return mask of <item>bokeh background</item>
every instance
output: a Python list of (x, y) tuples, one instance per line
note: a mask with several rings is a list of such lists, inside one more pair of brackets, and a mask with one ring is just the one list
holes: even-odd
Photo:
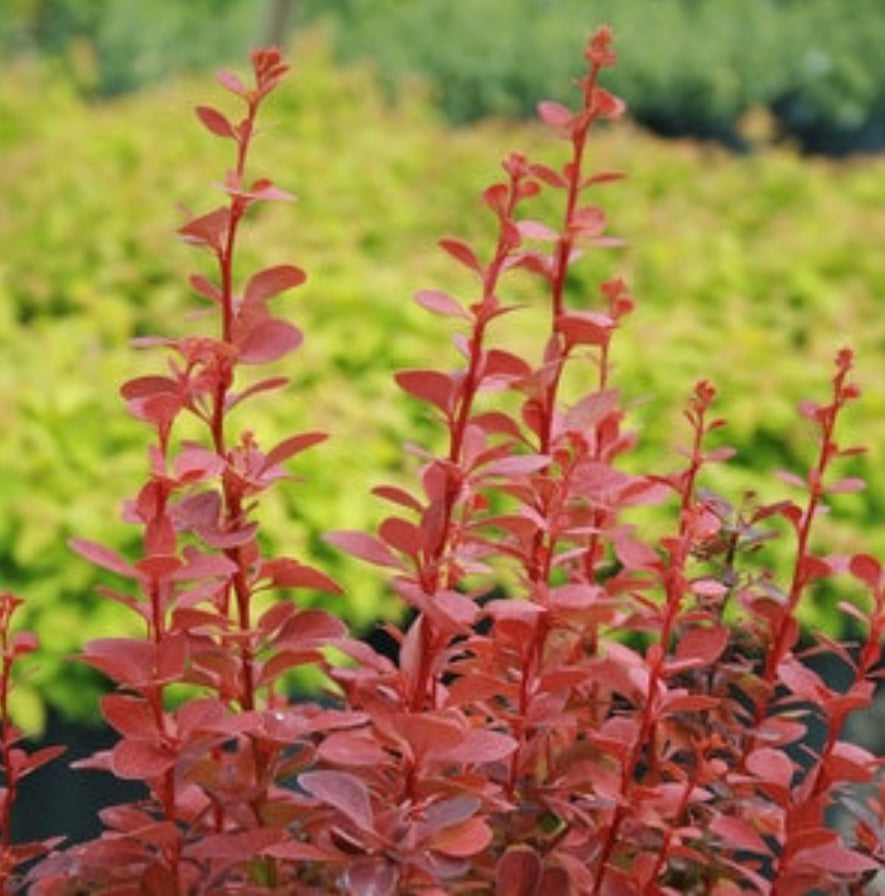
[[(66, 548), (72, 534), (131, 550), (135, 534), (118, 520), (118, 509), (145, 472), (145, 433), (125, 412), (116, 390), (126, 378), (163, 366), (162, 356), (129, 347), (134, 335), (187, 333), (198, 302), (186, 286), (189, 272), (206, 270), (205, 259), (177, 242), (178, 204), (208, 209), (229, 159), (190, 113), (196, 101), (230, 107), (211, 73), (219, 64), (243, 70), (250, 46), (276, 41), (288, 48), (295, 71), (269, 105), (256, 163), (299, 200), (261, 212), (245, 239), (239, 270), (289, 260), (309, 270), (309, 284), (284, 300), (308, 341), (280, 370), (294, 381), (285, 398), (254, 403), (242, 421), (267, 439), (301, 429), (325, 428), (333, 439), (297, 460), (299, 478), (262, 506), (262, 522), (276, 546), (323, 566), (348, 588), (333, 605), (361, 632), (399, 611), (378, 576), (323, 544), (325, 529), (371, 527), (382, 511), (369, 489), (415, 471), (403, 441), (433, 445), (440, 435), (425, 411), (397, 391), (390, 375), (401, 366), (444, 364), (452, 354), (449, 330), (410, 299), (421, 287), (445, 288), (469, 299), (471, 286), (434, 245), (446, 233), (479, 240), (493, 231), (476, 198), (512, 147), (553, 160), (561, 148), (532, 119), (542, 98), (569, 100), (585, 37), (603, 20), (615, 29), (619, 63), (607, 84), (629, 102), (629, 119), (599, 132), (590, 153), (596, 166), (629, 174), (600, 197), (627, 249), (594, 253), (569, 283), (569, 302), (592, 306), (598, 281), (618, 273), (630, 280), (638, 309), (616, 345), (617, 377), (640, 435), (635, 467), (667, 473), (681, 439), (680, 408), (698, 377), (714, 381), (737, 459), (707, 484), (738, 498), (746, 489), (772, 499), (786, 492), (775, 471), (804, 471), (814, 446), (795, 409), (802, 398), (826, 398), (834, 354), (843, 343), (855, 346), (864, 399), (847, 417), (842, 440), (870, 446), (845, 472), (869, 477), (868, 491), (840, 498), (822, 531), (830, 550), (885, 552), (885, 155), (885, 3), (875, 0), (513, 0), (0, 0), (0, 509), (0, 585), (27, 598), (22, 622), (38, 631), (43, 646), (38, 665), (15, 692), (16, 714), (31, 731), (61, 717), (95, 722), (98, 676), (68, 660), (85, 638), (134, 630), (134, 623), (93, 594), (98, 574)], [(844, 627), (832, 588), (812, 596), (803, 618), (838, 635)], [(532, 345), (532, 309), (508, 333), (517, 345)]]

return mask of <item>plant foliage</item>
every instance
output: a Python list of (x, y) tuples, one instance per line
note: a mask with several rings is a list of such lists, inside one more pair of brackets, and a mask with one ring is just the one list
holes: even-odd
[[(262, 204), (291, 198), (250, 166), (258, 112), (288, 70), (277, 49), (254, 52), (252, 82), (223, 70), (218, 79), (240, 104), (239, 115), (198, 105), (200, 123), (232, 151), (220, 206), (187, 215), (178, 234), (209, 255), (213, 269), (189, 279), (214, 325), (196, 336), (140, 338), (137, 344), (165, 351), (167, 366), (126, 380), (121, 390), (130, 413), (150, 431), (145, 477), (123, 510), (140, 537), (132, 558), (92, 539), (76, 538), (73, 549), (118, 580), (100, 595), (135, 616), (141, 636), (110, 636), (86, 642), (79, 659), (113, 683), (100, 711), (119, 736), (116, 746), (77, 765), (145, 784), (146, 798), (104, 810), (100, 837), (67, 850), (50, 841), (20, 850), (1, 839), (3, 886), (35, 893), (273, 893), (423, 894), (856, 893), (883, 867), (884, 786), (880, 759), (841, 737), (844, 720), (872, 702), (885, 632), (885, 570), (871, 553), (825, 553), (813, 547), (812, 532), (829, 499), (864, 485), (839, 469), (862, 449), (842, 442), (841, 418), (859, 396), (850, 349), (839, 349), (828, 395), (799, 406), (816, 444), (808, 465), (782, 475), (792, 496), (768, 502), (748, 493), (733, 502), (705, 487), (707, 471), (730, 460), (710, 381), (699, 379), (684, 406), (685, 445), (674, 465), (634, 472), (621, 462), (633, 450), (612, 354), (635, 300), (623, 278), (603, 278), (594, 310), (568, 304), (565, 283), (583, 256), (616, 244), (598, 197), (621, 173), (591, 166), (587, 146), (594, 124), (621, 116), (624, 104), (599, 83), (615, 60), (611, 31), (603, 26), (586, 42), (578, 108), (546, 100), (539, 117), (566, 149), (556, 162), (512, 151), (481, 198), (497, 232), (491, 247), (454, 235), (439, 245), (473, 285), (462, 293), (426, 288), (415, 297), (423, 309), (455, 325), (455, 363), (401, 370), (396, 383), (441, 426), (444, 448), (414, 445), (421, 462), (417, 485), (379, 484), (374, 493), (391, 509), (374, 533), (338, 528), (327, 535), (329, 543), (387, 571), (391, 589), (413, 613), (406, 625), (389, 627), (394, 659), (355, 639), (337, 615), (292, 599), (306, 589), (340, 590), (322, 570), (265, 547), (258, 505), (287, 476), (286, 463), (325, 438), (313, 429), (264, 440), (252, 427), (235, 425), (234, 412), (284, 388), (286, 379), (264, 368), (300, 348), (303, 332), (278, 311), (283, 296), (307, 279), (302, 268), (282, 262), (243, 275), (234, 267), (242, 226)], [(859, 632), (856, 644), (799, 640), (798, 608), (823, 580), (832, 580)], [(533, 355), (498, 340), (500, 327), (521, 309), (509, 296), (516, 282), (544, 306), (546, 322)], [(5, 830), (18, 778), (55, 755), (23, 751), (5, 710), (0, 745), (6, 780), (0, 815)], [(6, 595), (0, 615), (0, 707), (12, 692), (13, 661), (36, 645), (31, 634), (10, 635), (17, 599)], [(286, 676), (305, 667), (321, 670), (329, 699), (293, 703), (285, 697)], [(781, 533), (793, 560), (785, 577), (746, 561), (763, 539)], [(843, 687), (826, 684), (811, 662), (822, 651), (833, 655), (846, 672)], [(645, 530), (642, 513), (647, 504), (670, 510), (664, 534)], [(834, 805), (852, 819), (841, 833), (827, 824)]]

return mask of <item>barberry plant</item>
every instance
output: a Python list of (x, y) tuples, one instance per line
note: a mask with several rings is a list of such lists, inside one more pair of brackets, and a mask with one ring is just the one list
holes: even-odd
[[(603, 26), (587, 41), (578, 108), (542, 102), (540, 118), (568, 148), (558, 167), (513, 152), (503, 160), (503, 177), (482, 192), (496, 236), (488, 253), (455, 236), (442, 239), (441, 248), (473, 277), (475, 294), (462, 298), (436, 288), (417, 293), (419, 304), (457, 324), (453, 367), (401, 370), (395, 378), (408, 397), (428, 405), (446, 437), (440, 453), (421, 447), (418, 484), (379, 484), (374, 493), (392, 509), (375, 532), (330, 531), (329, 543), (390, 572), (390, 586), (411, 612), (403, 626), (388, 626), (394, 658), (352, 637), (335, 614), (299, 605), (298, 590), (340, 590), (325, 573), (293, 557), (266, 557), (260, 532), (260, 496), (288, 476), (282, 465), (324, 438), (320, 432), (297, 433), (264, 450), (255, 432), (233, 429), (235, 408), (287, 385), (283, 375), (247, 376), (248, 368), (281, 360), (300, 345), (301, 331), (273, 311), (270, 301), (305, 280), (302, 269), (284, 263), (237, 280), (233, 265), (241, 226), (253, 204), (289, 198), (269, 180), (246, 175), (259, 109), (287, 71), (278, 50), (253, 53), (253, 85), (222, 71), (220, 83), (246, 107), (241, 118), (198, 106), (202, 125), (234, 147), (224, 206), (188, 218), (179, 233), (214, 259), (215, 273), (190, 278), (218, 326), (210, 335), (139, 340), (168, 352), (168, 369), (123, 385), (128, 410), (150, 428), (146, 480), (126, 505), (125, 518), (142, 529), (142, 553), (133, 561), (87, 539), (74, 540), (75, 551), (129, 584), (102, 590), (142, 619), (143, 639), (108, 638), (86, 644), (81, 659), (106, 675), (112, 686), (100, 709), (120, 737), (113, 749), (79, 764), (145, 784), (144, 800), (105, 809), (99, 838), (64, 850), (51, 843), (21, 884), (36, 894), (100, 893), (507, 894), (859, 894), (885, 862), (885, 788), (880, 759), (841, 738), (845, 718), (872, 703), (885, 633), (885, 570), (872, 555), (822, 555), (811, 537), (829, 495), (857, 490), (863, 482), (837, 473), (840, 460), (859, 451), (836, 440), (841, 413), (859, 394), (848, 349), (839, 352), (829, 398), (800, 408), (819, 445), (808, 471), (783, 475), (799, 497), (768, 503), (748, 494), (734, 505), (703, 485), (709, 467), (729, 460), (710, 382), (696, 383), (685, 406), (686, 445), (675, 468), (630, 473), (622, 461), (633, 445), (611, 355), (618, 331), (635, 303), (622, 278), (604, 280), (593, 308), (570, 290), (570, 273), (588, 251), (615, 244), (596, 194), (620, 173), (591, 170), (587, 144), (595, 124), (620, 117), (625, 106), (598, 82), (615, 60), (611, 32)], [(796, 609), (824, 579), (842, 590), (858, 641), (842, 645), (818, 634), (801, 639)], [(505, 296), (529, 282), (545, 320), (533, 359), (500, 342), (497, 321), (522, 310)], [(787, 581), (745, 558), (769, 534), (792, 539), (794, 562)], [(18, 775), (51, 756), (13, 757), (14, 732), (3, 727), (3, 836)], [(305, 665), (320, 669), (327, 683), (323, 699), (292, 702), (286, 696), (286, 674)], [(847, 684), (837, 690), (816, 672), (811, 659), (823, 651), (845, 666)], [(665, 534), (647, 534), (640, 509), (650, 503), (671, 509)], [(4, 618), (3, 709), (16, 651)], [(531, 211), (541, 193), (560, 211), (552, 220)], [(3, 840), (4, 870), (28, 859)], [(830, 821), (834, 806), (853, 821), (837, 830)]]

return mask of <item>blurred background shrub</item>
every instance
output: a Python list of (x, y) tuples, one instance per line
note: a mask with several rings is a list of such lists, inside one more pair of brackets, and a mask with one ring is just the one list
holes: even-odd
[[(130, 548), (115, 510), (144, 470), (144, 435), (123, 410), (115, 389), (126, 378), (164, 364), (159, 354), (134, 352), (127, 343), (134, 334), (187, 332), (196, 302), (185, 281), (204, 261), (176, 241), (176, 202), (203, 209), (216, 201), (206, 182), (228, 164), (224, 145), (207, 137), (188, 113), (194, 102), (222, 101), (203, 68), (221, 63), (240, 68), (248, 45), (288, 32), (296, 73), (275, 99), (255, 158), (300, 200), (256, 217), (241, 268), (287, 261), (304, 265), (311, 279), (286, 302), (308, 340), (284, 372), (294, 380), (286, 398), (255, 403), (242, 421), (269, 440), (299, 428), (327, 428), (332, 440), (297, 460), (298, 482), (261, 508), (267, 531), (284, 551), (312, 558), (344, 582), (348, 595), (332, 604), (360, 631), (397, 608), (372, 571), (324, 547), (324, 529), (371, 527), (385, 509), (368, 492), (377, 482), (406, 477), (418, 462), (401, 452), (402, 441), (433, 442), (436, 427), (390, 380), (395, 368), (433, 363), (451, 351), (445, 322), (430, 318), (410, 301), (414, 291), (431, 285), (471, 297), (472, 286), (434, 246), (441, 234), (488, 240), (492, 228), (475, 196), (498, 175), (497, 161), (513, 146), (553, 159), (561, 148), (526, 118), (540, 97), (561, 97), (585, 35), (604, 18), (617, 28), (619, 89), (631, 100), (633, 121), (599, 133), (593, 164), (627, 170), (630, 180), (600, 196), (614, 225), (637, 249), (594, 253), (569, 285), (569, 302), (592, 306), (598, 280), (622, 272), (633, 286), (639, 309), (618, 341), (618, 376), (641, 436), (635, 467), (666, 473), (680, 440), (680, 409), (695, 379), (709, 376), (721, 389), (720, 411), (731, 423), (723, 437), (741, 453), (708, 484), (735, 496), (752, 488), (773, 499), (783, 488), (760, 473), (803, 468), (813, 448), (793, 409), (801, 398), (825, 395), (832, 356), (843, 341), (858, 347), (860, 380), (867, 392), (843, 437), (873, 446), (848, 472), (872, 475), (870, 491), (840, 498), (826, 532), (829, 550), (885, 549), (885, 412), (885, 214), (885, 159), (875, 155), (839, 160), (798, 155), (795, 148), (816, 149), (789, 120), (827, 123), (829, 136), (872, 133), (881, 121), (881, 70), (871, 56), (883, 19), (873, 2), (854, 0), (850, 22), (839, 2), (488, 0), (466, 2), (173, 0), (0, 0), (6, 67), (0, 86), (0, 157), (5, 177), (0, 222), (0, 582), (27, 597), (28, 619), (44, 639), (45, 661), (17, 698), (20, 715), (40, 724), (38, 694), (69, 714), (87, 716), (100, 683), (88, 669), (62, 661), (87, 639), (134, 623), (92, 593), (97, 574), (65, 547), (71, 534)], [(531, 345), (536, 308), (502, 321), (498, 337)], [(818, 593), (805, 619), (839, 630), (834, 594)], [(716, 141), (661, 140), (659, 133), (716, 137)], [(514, 280), (515, 294), (532, 302), (526, 283)]]
[(608, 21), (619, 34), (619, 64), (611, 82), (638, 122), (661, 134), (716, 138), (736, 147), (745, 144), (744, 116), (766, 109), (777, 131), (809, 151), (831, 154), (877, 149), (885, 144), (885, 68), (880, 64), (885, 35), (885, 10), (876, 0), (760, 0), (430, 0), (102, 0), (2, 0), (0, 46), (9, 55), (39, 54), (54, 61), (84, 96), (110, 97), (242, 54), (248, 45), (273, 39), (284, 41), (293, 29), (322, 19), (331, 25), (339, 59), (371, 59), (388, 96), (395, 96), (407, 77), (421, 77), (448, 119), (461, 125), (488, 116), (525, 117), (532, 115), (538, 96), (563, 97), (570, 79), (580, 70), (580, 49), (589, 23)]

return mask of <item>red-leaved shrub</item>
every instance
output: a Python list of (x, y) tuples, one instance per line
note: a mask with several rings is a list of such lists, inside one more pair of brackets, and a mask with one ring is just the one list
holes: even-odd
[[(5, 716), (11, 663), (34, 642), (8, 632), (14, 598), (0, 604), (2, 755), (7, 787), (0, 795), (3, 886), (40, 894), (481, 894), (759, 894), (859, 893), (884, 865), (885, 804), (881, 760), (839, 737), (847, 715), (871, 705), (885, 631), (885, 571), (871, 555), (826, 556), (813, 552), (810, 534), (828, 496), (863, 485), (836, 472), (840, 459), (859, 450), (838, 444), (839, 414), (856, 396), (850, 350), (839, 351), (829, 396), (799, 409), (818, 439), (808, 470), (787, 477), (798, 497), (765, 504), (747, 496), (735, 505), (703, 488), (704, 470), (733, 453), (716, 442), (715, 388), (698, 381), (685, 407), (687, 446), (675, 472), (631, 474), (620, 461), (633, 444), (613, 375), (611, 346), (634, 301), (621, 278), (603, 282), (593, 310), (566, 302), (568, 274), (588, 249), (613, 244), (595, 194), (620, 174), (589, 169), (584, 149), (594, 122), (618, 118), (624, 105), (597, 82), (616, 59), (607, 27), (588, 40), (578, 110), (542, 102), (539, 115), (567, 149), (554, 168), (513, 152), (483, 197), (498, 232), (489, 252), (450, 236), (440, 247), (475, 277), (475, 294), (465, 298), (428, 288), (416, 297), (428, 311), (460, 322), (455, 367), (401, 370), (396, 381), (409, 396), (430, 406), (448, 437), (443, 454), (425, 453), (417, 486), (381, 485), (374, 492), (393, 509), (374, 534), (334, 530), (330, 543), (390, 572), (390, 585), (412, 612), (405, 628), (390, 627), (396, 662), (349, 635), (343, 622), (322, 609), (299, 609), (298, 589), (338, 590), (329, 576), (296, 558), (266, 556), (253, 512), (260, 495), (286, 478), (285, 462), (325, 437), (304, 431), (264, 448), (254, 432), (232, 432), (231, 409), (286, 385), (284, 376), (244, 377), (242, 368), (278, 361), (297, 348), (303, 335), (275, 311), (276, 296), (303, 283), (302, 269), (282, 263), (234, 283), (233, 262), (241, 225), (253, 204), (289, 198), (269, 180), (246, 176), (257, 112), (288, 69), (276, 49), (253, 54), (254, 84), (222, 71), (220, 83), (246, 107), (241, 118), (201, 105), (199, 121), (234, 150), (224, 205), (186, 220), (179, 234), (214, 258), (215, 273), (190, 278), (217, 323), (207, 336), (140, 340), (169, 354), (164, 371), (128, 381), (121, 390), (130, 411), (151, 430), (146, 479), (125, 506), (126, 519), (142, 531), (142, 551), (134, 560), (80, 538), (72, 547), (122, 582), (102, 593), (141, 617), (144, 638), (92, 640), (80, 657), (113, 683), (100, 708), (119, 738), (113, 749), (78, 764), (145, 783), (145, 799), (103, 810), (101, 837), (79, 846), (10, 846), (7, 821), (19, 778), (55, 754), (24, 752)], [(811, 586), (830, 576), (853, 602), (842, 605), (862, 634), (859, 644), (837, 644), (820, 635), (801, 643), (796, 610)], [(550, 319), (531, 359), (495, 342), (495, 319), (518, 310), (504, 298), (512, 276), (531, 279)], [(761, 537), (777, 532), (793, 541), (793, 571), (785, 581), (744, 558)], [(307, 664), (324, 670), (329, 690), (321, 701), (287, 701), (284, 676)], [(653, 502), (672, 508), (670, 532), (649, 538), (635, 510)], [(823, 650), (838, 658), (850, 683), (835, 691), (807, 660)], [(558, 201), (558, 221), (535, 220), (527, 209), (541, 192)], [(852, 822), (830, 827), (831, 807)]]

